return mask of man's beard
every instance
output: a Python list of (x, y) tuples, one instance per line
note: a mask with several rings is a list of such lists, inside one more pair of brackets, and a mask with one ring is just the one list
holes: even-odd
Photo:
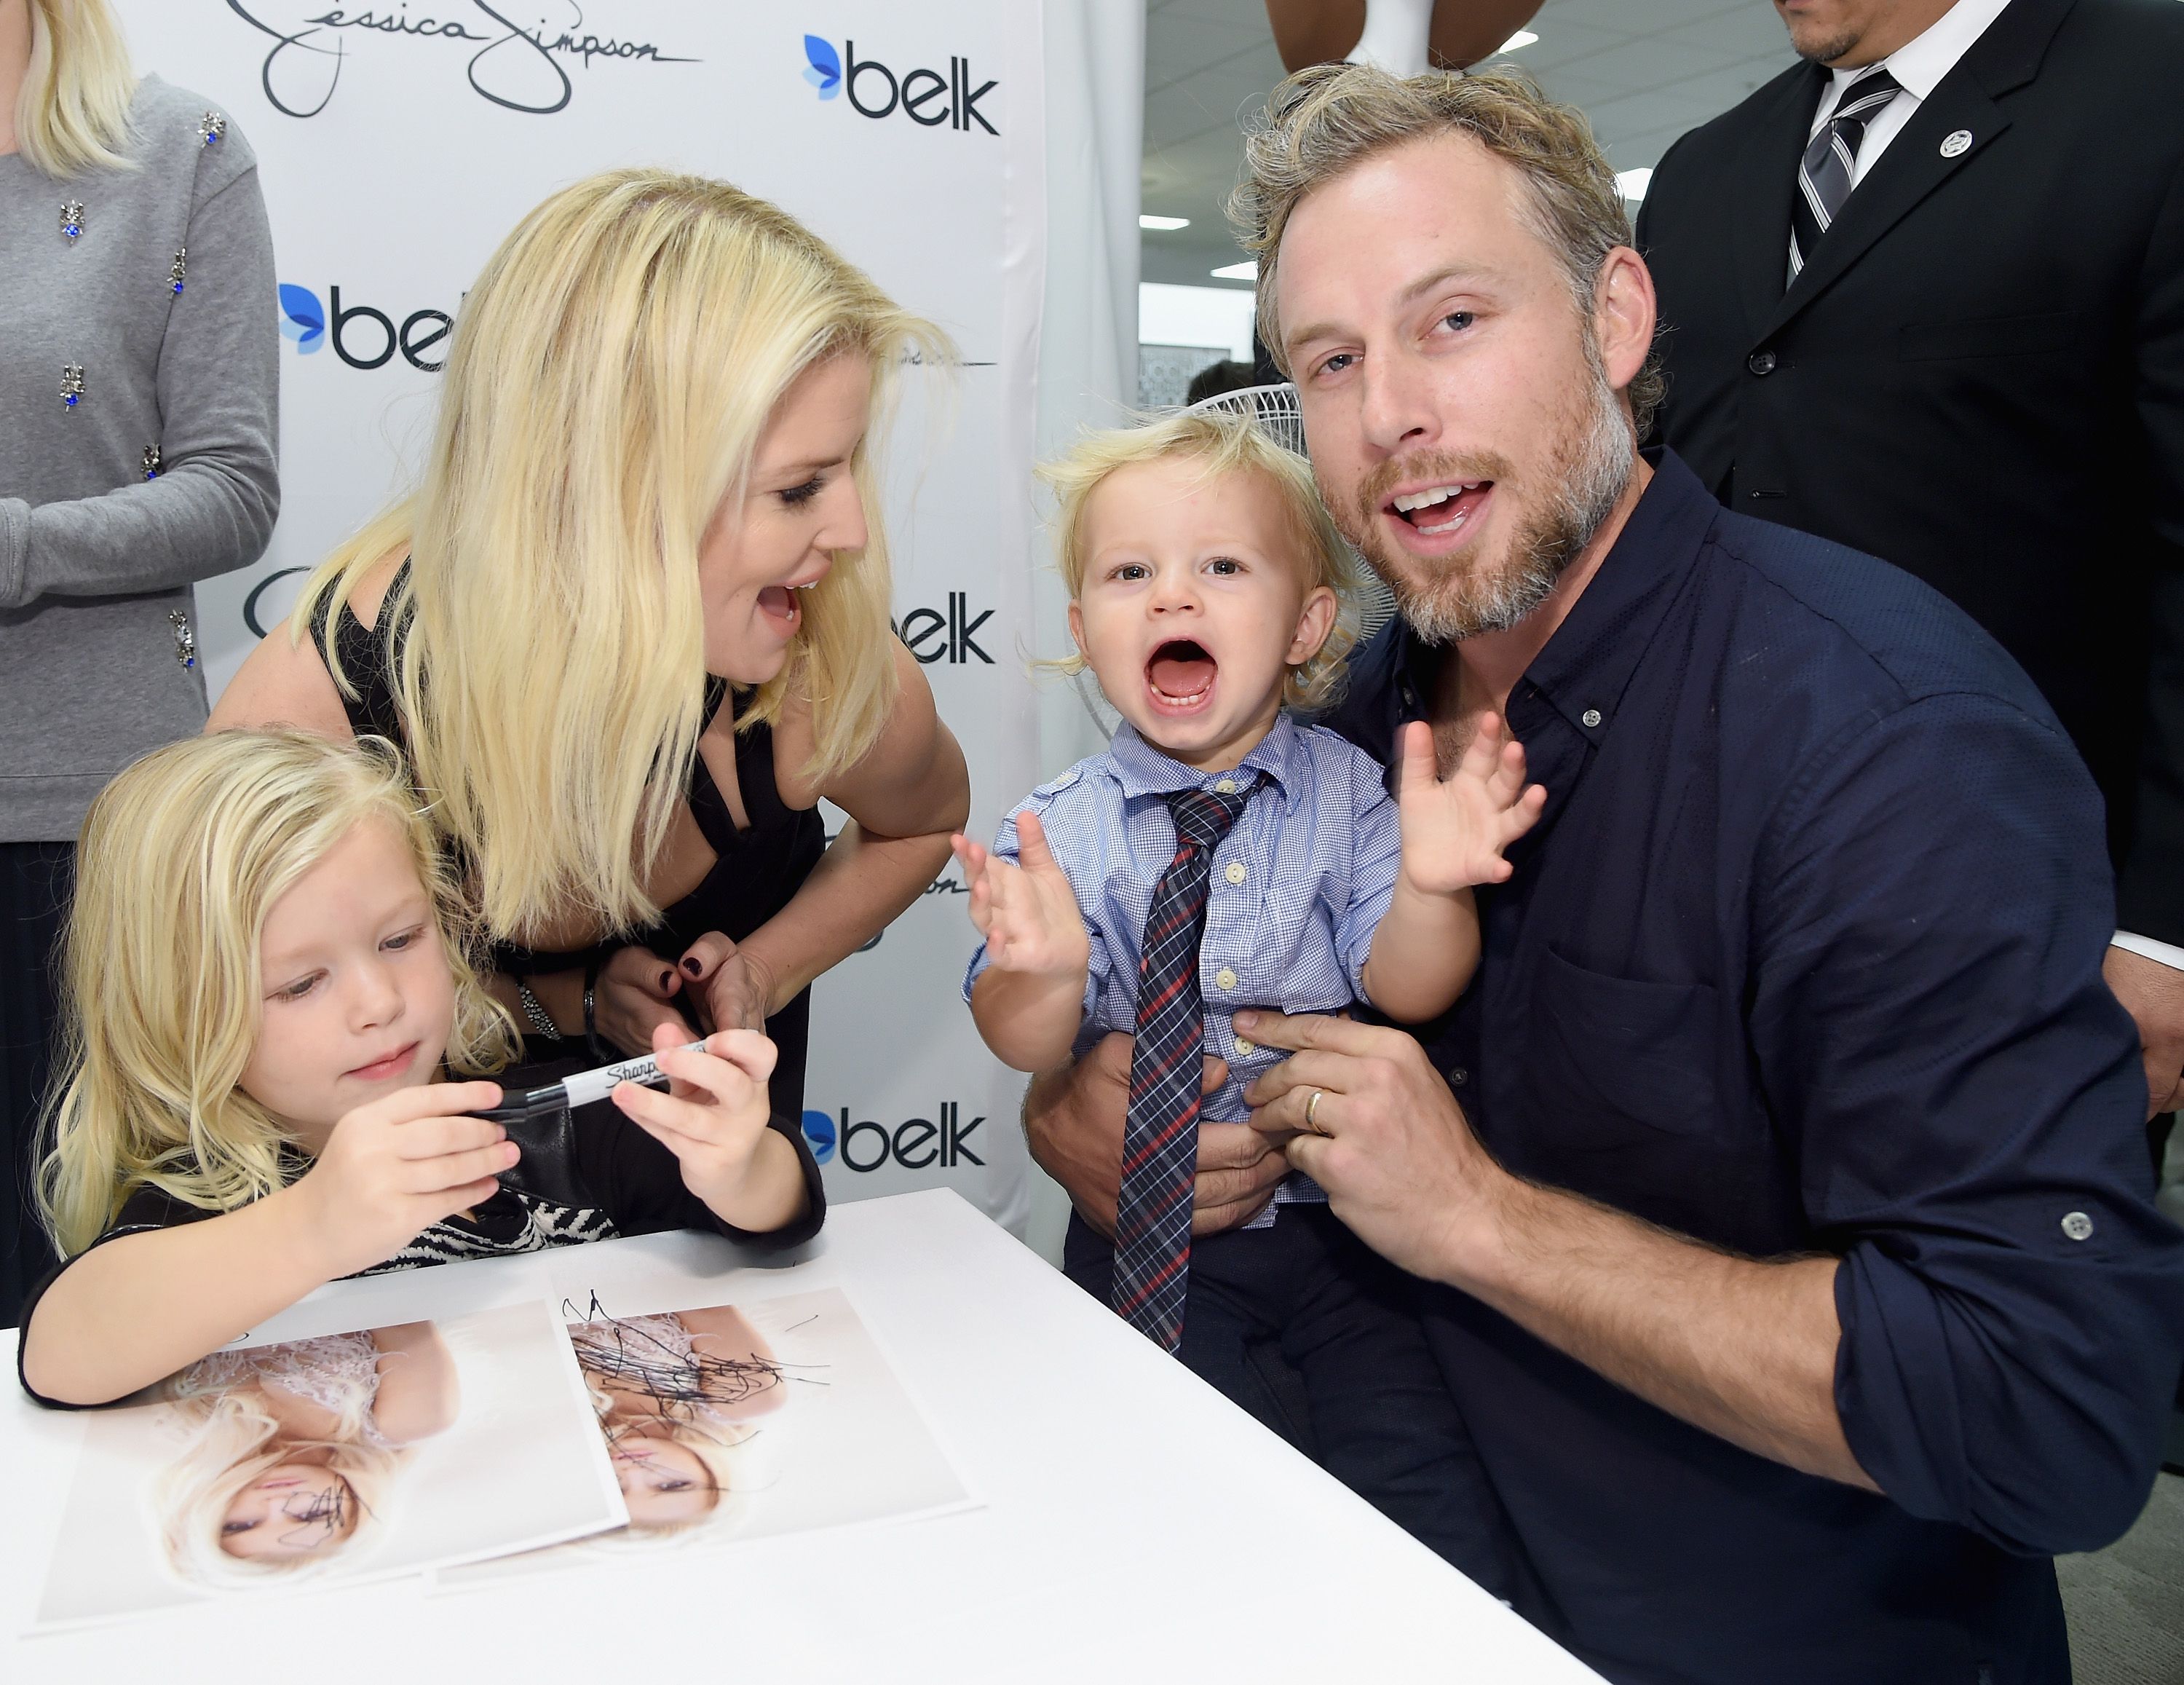
[(1483, 576), (1459, 557), (1452, 572), (1440, 576), (1414, 572), (1422, 564), (1389, 546), (1378, 520), (1390, 490), (1400, 480), (1491, 480), (1497, 488), (1516, 485), (1512, 464), (1496, 454), (1427, 455), (1384, 462), (1360, 486), (1352, 538), (1394, 594), (1398, 608), (1419, 639), (1435, 645), (1514, 628), (1546, 601), (1565, 569), (1585, 550), (1625, 490), (1635, 467), (1635, 445), (1631, 426), (1595, 355), (1591, 390), (1541, 480), (1553, 488), (1543, 504), (1513, 536), (1504, 565)]

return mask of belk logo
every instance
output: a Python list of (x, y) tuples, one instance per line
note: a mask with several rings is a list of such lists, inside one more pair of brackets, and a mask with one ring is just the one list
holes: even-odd
[(929, 68), (911, 69), (899, 74), (878, 59), (858, 59), (854, 41), (846, 39), (840, 52), (827, 39), (808, 34), (803, 37), (806, 66), (803, 74), (825, 101), (846, 92), (850, 105), (861, 115), (878, 121), (900, 111), (921, 126), (935, 127), (945, 123), (953, 130), (967, 132), (974, 124), (990, 136), (999, 133), (978, 105), (999, 84), (992, 78), (975, 85), (968, 58), (950, 57), (946, 75)]
[(966, 1143), (987, 1119), (981, 1114), (963, 1124), (958, 1102), (944, 1102), (939, 1109), (938, 1121), (912, 1117), (891, 1129), (872, 1120), (850, 1121), (850, 1109), (844, 1106), (836, 1115), (809, 1109), (803, 1113), (802, 1130), (817, 1162), (827, 1163), (838, 1153), (847, 1169), (861, 1174), (878, 1170), (891, 1161), (905, 1169), (953, 1168), (962, 1163), (983, 1167), (986, 1163)]
[(326, 319), (324, 310), (315, 295), (307, 289), (285, 283), (278, 284), (281, 333), (298, 344), (299, 354), (310, 354), (322, 349), (325, 342)]
[(330, 309), (309, 289), (287, 283), (278, 284), (281, 332), (296, 343), (300, 354), (312, 354), (330, 343), (340, 360), (354, 369), (372, 370), (386, 365), (398, 351), (405, 361), (422, 371), (438, 372), (444, 367), (444, 358), (428, 355), (446, 338), (453, 323), (449, 314), (430, 307), (410, 313), (398, 326), (388, 315), (367, 304), (344, 305), (342, 287), (330, 285), (326, 293)]
[(816, 88), (820, 99), (833, 99), (841, 91), (842, 74), (840, 59), (832, 44), (822, 38), (807, 33), (803, 38), (808, 64), (804, 76)]
[(990, 666), (994, 660), (976, 641), (975, 635), (996, 611), (989, 609), (972, 618), (966, 592), (950, 592), (945, 612), (929, 607), (913, 608), (904, 614), (894, 629), (920, 664), (964, 664), (972, 659)]

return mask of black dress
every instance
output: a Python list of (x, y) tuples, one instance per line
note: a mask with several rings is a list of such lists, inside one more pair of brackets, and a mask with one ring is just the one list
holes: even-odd
[[(591, 968), (624, 946), (648, 946), (673, 963), (698, 936), (716, 930), (740, 943), (786, 906), (816, 864), (826, 846), (823, 823), (816, 809), (790, 809), (776, 787), (771, 728), (762, 724), (735, 734), (736, 774), (749, 823), (738, 829), (702, 756), (693, 758), (688, 799), (693, 817), (717, 860), (702, 881), (649, 925), (585, 949), (546, 953), (496, 941), (490, 958), (494, 968), (518, 976)], [(384, 611), (378, 625), (367, 628), (344, 603), (334, 624), (334, 645), (344, 674), (359, 694), (343, 700), (353, 730), (408, 747), (390, 678), (395, 665)], [(766, 1021), (766, 1032), (779, 1051), (770, 1091), (772, 1114), (800, 1133), (811, 1002), (808, 988)], [(573, 1051), (564, 1044), (532, 1039), (526, 1042), (526, 1064)], [(729, 687), (715, 678), (707, 682), (708, 719), (732, 700)], [(327, 654), (326, 615), (323, 605), (310, 629), (322, 658)], [(395, 598), (408, 566), (406, 560), (388, 588), (387, 600)]]

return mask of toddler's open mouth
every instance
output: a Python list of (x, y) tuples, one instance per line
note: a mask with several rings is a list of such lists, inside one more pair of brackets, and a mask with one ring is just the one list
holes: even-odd
[(1157, 702), (1170, 709), (1186, 711), (1202, 706), (1208, 700), (1217, 676), (1217, 664), (1209, 652), (1195, 640), (1184, 639), (1167, 640), (1156, 648), (1146, 665), (1147, 684)]

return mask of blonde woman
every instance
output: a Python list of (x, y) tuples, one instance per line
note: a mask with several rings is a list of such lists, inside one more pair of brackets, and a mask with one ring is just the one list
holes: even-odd
[(156, 745), (196, 733), (207, 714), (197, 660), (191, 583), (250, 563), (264, 550), (276, 516), (277, 334), (270, 306), (276, 276), (265, 215), (249, 144), (215, 101), (134, 72), (106, 0), (0, 0), (0, 1322), (9, 1322), (42, 1249), (20, 1208), (54, 1010), (48, 961), (68, 892), (75, 831), (92, 796), (123, 765)]
[[(900, 364), (946, 354), (942, 340), (783, 212), (722, 182), (631, 170), (584, 180), (538, 206), (489, 259), (455, 323), (435, 438), (421, 485), (321, 566), (286, 634), (266, 639), (221, 700), (215, 724), (287, 722), (337, 737), (375, 730), (400, 742), (494, 943), (494, 990), (537, 1035), (649, 1049), (659, 1028), (764, 1026), (780, 1048), (772, 1096), (776, 1114), (799, 1119), (811, 981), (874, 937), (933, 879), (967, 811), (967, 774), (917, 665), (889, 631), (889, 583), (871, 435)], [(823, 796), (850, 816), (830, 849), (815, 806)]]
[(304, 733), (229, 732), (171, 744), (125, 771), (95, 801), (83, 832), (81, 872), (65, 944), (66, 1060), (40, 1193), (62, 1267), (34, 1288), (25, 1307), (20, 1380), (36, 1402), (70, 1408), (109, 1403), (185, 1368), (333, 1279), (672, 1229), (704, 1229), (754, 1246), (793, 1244), (820, 1226), (824, 1192), (794, 1122), (769, 1125), (770, 1042), (749, 1029), (719, 1031), (695, 1051), (661, 1031), (669, 1093), (623, 1084), (607, 1101), (507, 1131), (473, 1113), (499, 1102), (493, 1073), (512, 1052), (513, 1030), (463, 956), (454, 886), (398, 760), (385, 745), (348, 745)]
[(208, 1356), (163, 1387), (186, 1434), (184, 1444), (157, 1487), (161, 1539), (169, 1563), (185, 1581), (210, 1587), (243, 1586), (320, 1571), (357, 1554), (388, 1520), (395, 1476), (409, 1448), (452, 1426), (460, 1408), (460, 1386), (447, 1345), (431, 1323), (417, 1323)]

